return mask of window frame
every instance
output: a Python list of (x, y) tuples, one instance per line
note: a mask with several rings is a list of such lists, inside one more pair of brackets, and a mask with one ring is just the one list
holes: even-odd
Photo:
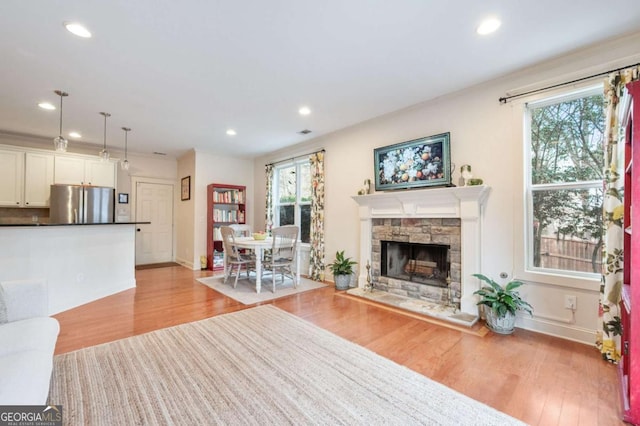
[[(310, 166), (308, 158), (304, 157), (305, 158), (293, 159), (290, 161), (280, 163), (274, 166), (273, 180), (272, 184), (273, 192), (273, 218), (274, 226), (280, 226), (280, 221), (279, 208), (282, 206), (294, 206), (294, 224), (298, 226), (301, 232), (300, 239), (302, 235), (301, 223), (302, 217), (301, 210), (303, 206), (311, 206), (313, 200), (305, 201), (301, 201), (302, 189), (302, 183), (298, 176), (302, 176), (301, 168), (304, 164)], [(291, 168), (293, 165), (296, 176), (295, 201), (291, 202), (281, 203), (279, 195), (279, 174), (282, 169)], [(311, 243), (301, 242), (304, 245), (308, 245)]]
[(524, 257), (522, 267), (525, 278), (533, 277), (540, 282), (552, 282), (556, 284), (567, 284), (571, 286), (593, 288), (593, 282), (600, 284), (601, 274), (596, 273), (537, 267), (533, 265), (534, 261), (533, 244), (534, 240), (533, 231), (533, 194), (537, 191), (569, 190), (584, 189), (603, 189), (603, 180), (532, 184), (532, 163), (531, 136), (532, 110), (589, 96), (598, 95), (604, 96), (603, 89), (603, 84), (597, 84), (528, 102), (524, 104), (523, 146), (524, 172), (524, 183), (523, 230), (524, 234), (523, 243), (523, 251)]

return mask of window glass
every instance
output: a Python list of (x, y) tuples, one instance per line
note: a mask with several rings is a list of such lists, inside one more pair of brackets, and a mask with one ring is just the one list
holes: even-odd
[(277, 173), (278, 185), (276, 186), (278, 190), (278, 197), (279, 203), (294, 203), (296, 200), (296, 171), (294, 166), (279, 168)]
[(310, 163), (306, 162), (300, 165), (300, 202), (310, 202), (312, 193), (311, 192), (311, 180)]
[(527, 108), (529, 126), (528, 143), (529, 164), (527, 189), (529, 202), (527, 210), (528, 220), (527, 260), (528, 269), (577, 276), (600, 273), (602, 249), (602, 206), (603, 198), (602, 187), (604, 156), (603, 146), (604, 134), (604, 100), (601, 87), (576, 94), (531, 104)]
[(277, 167), (274, 176), (274, 184), (273, 189), (275, 193), (275, 212), (274, 216), (275, 222), (274, 226), (281, 226), (294, 224), (300, 226), (300, 238), (302, 242), (306, 243), (310, 242), (310, 227), (311, 205), (311, 172), (309, 160), (304, 160), (283, 164)]

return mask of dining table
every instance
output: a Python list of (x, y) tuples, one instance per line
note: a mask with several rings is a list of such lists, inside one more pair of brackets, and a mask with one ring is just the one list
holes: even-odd
[[(264, 256), (264, 250), (272, 248), (273, 242), (272, 236), (264, 239), (255, 239), (252, 237), (235, 237), (234, 241), (234, 245), (239, 248), (253, 250), (255, 254), (256, 272), (256, 292), (260, 294), (262, 281), (262, 264)], [(300, 281), (300, 252), (299, 248), (300, 242), (299, 240), (296, 245), (296, 264), (295, 285), (297, 286)], [(226, 254), (225, 256), (225, 272), (226, 270)]]

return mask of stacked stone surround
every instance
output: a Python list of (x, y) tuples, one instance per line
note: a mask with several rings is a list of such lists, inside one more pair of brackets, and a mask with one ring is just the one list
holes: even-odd
[[(371, 273), (373, 286), (378, 290), (417, 299), (425, 300), (444, 305), (448, 304), (450, 296), (453, 302), (459, 301), (461, 293), (461, 220), (457, 218), (373, 218), (372, 223), (372, 263)], [(380, 276), (381, 266), (381, 241), (390, 241), (429, 244), (429, 243), (450, 245), (450, 265), (451, 282), (450, 287), (451, 295), (449, 295), (449, 289)]]

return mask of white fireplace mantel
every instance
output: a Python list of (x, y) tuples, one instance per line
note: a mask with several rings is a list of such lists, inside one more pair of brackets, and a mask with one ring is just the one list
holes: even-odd
[(481, 248), (483, 208), (490, 192), (490, 187), (485, 185), (475, 186), (436, 188), (378, 193), (352, 197), (359, 206), (360, 232), (359, 287), (365, 287), (367, 274), (366, 265), (371, 262), (372, 250), (371, 244), (372, 230), (372, 218), (461, 218), (461, 293), (460, 308), (462, 312), (478, 316), (478, 310), (473, 292), (480, 287), (477, 280), (471, 274), (481, 272)]

